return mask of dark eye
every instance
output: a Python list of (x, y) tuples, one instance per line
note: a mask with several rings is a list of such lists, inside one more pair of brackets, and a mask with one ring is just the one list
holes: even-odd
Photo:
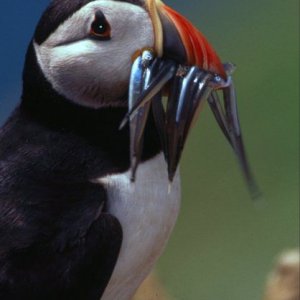
[(91, 26), (90, 32), (91, 36), (101, 40), (109, 40), (111, 36), (111, 29), (109, 24), (106, 19), (104, 15), (101, 11), (98, 11), (95, 16), (95, 18)]

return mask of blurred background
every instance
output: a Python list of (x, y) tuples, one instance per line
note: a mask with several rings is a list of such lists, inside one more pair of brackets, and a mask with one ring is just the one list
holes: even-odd
[[(242, 127), (250, 161), (263, 194), (263, 200), (257, 203), (252, 202), (242, 178), (241, 173), (232, 151), (220, 132), (208, 107), (204, 110), (189, 139), (181, 165), (183, 189), (182, 210), (175, 230), (168, 246), (157, 267), (158, 273), (163, 283), (175, 299), (186, 300), (250, 300), (261, 299), (266, 278), (276, 256), (281, 251), (298, 246), (299, 220), (299, 0), (255, 0), (249, 1), (225, 0), (168, 0), (167, 3), (189, 18), (208, 38), (224, 62), (231, 61), (238, 66), (235, 76)], [(1, 39), (0, 58), (0, 124), (4, 122), (18, 101), (21, 91), (21, 75), (25, 51), (39, 17), (49, 0), (1, 1), (0, 32)]]

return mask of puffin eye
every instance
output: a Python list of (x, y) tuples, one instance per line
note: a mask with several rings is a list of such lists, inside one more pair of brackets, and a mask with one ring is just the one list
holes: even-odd
[(106, 19), (104, 15), (101, 11), (99, 11), (95, 14), (95, 18), (92, 24), (91, 23), (90, 35), (95, 38), (97, 39), (104, 40), (109, 40), (111, 37), (111, 29), (109, 24)]

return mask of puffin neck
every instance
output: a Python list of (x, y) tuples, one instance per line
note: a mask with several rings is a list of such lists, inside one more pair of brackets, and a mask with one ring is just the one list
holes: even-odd
[[(24, 113), (37, 123), (45, 127), (55, 131), (73, 134), (82, 137), (90, 143), (98, 146), (107, 140), (116, 145), (129, 149), (129, 131), (128, 126), (120, 131), (119, 128), (122, 120), (126, 114), (128, 108), (106, 108), (96, 109), (88, 108), (75, 104), (59, 94), (54, 90), (43, 74), (38, 64), (32, 42), (27, 52), (23, 76), (23, 90), (21, 106), (21, 112)], [(147, 157), (155, 155), (161, 149), (157, 132), (152, 117), (150, 117), (146, 128), (145, 137), (145, 151), (144, 155)]]

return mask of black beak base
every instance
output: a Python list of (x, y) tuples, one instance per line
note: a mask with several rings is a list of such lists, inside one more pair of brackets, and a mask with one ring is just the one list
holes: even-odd
[[(129, 120), (130, 126), (130, 144), (132, 179), (134, 182), (143, 147), (143, 139), (144, 131), (151, 107), (164, 154), (168, 167), (169, 180), (172, 181), (176, 173), (181, 156), (190, 130), (197, 116), (202, 103), (207, 100), (220, 128), (236, 154), (252, 196), (256, 198), (259, 190), (253, 178), (245, 153), (238, 116), (235, 90), (231, 77), (232, 65), (228, 64), (224, 66), (228, 73), (228, 81), (224, 82), (219, 76), (196, 67), (185, 67), (176, 63), (172, 60), (166, 60), (154, 57), (152, 51), (146, 50), (141, 56), (136, 59), (132, 67), (129, 92), (129, 111), (119, 128), (123, 128)], [(167, 89), (167, 104), (163, 105), (163, 93)], [(223, 105), (216, 90), (223, 91)]]

